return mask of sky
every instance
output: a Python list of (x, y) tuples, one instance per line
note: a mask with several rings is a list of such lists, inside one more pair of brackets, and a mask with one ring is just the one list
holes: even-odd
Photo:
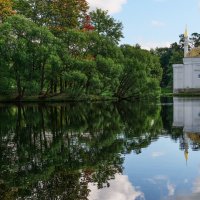
[(196, 32), (200, 34), (200, 0), (87, 0), (92, 10), (96, 8), (96, 7), (108, 10), (109, 14), (117, 20), (123, 23), (124, 28), (123, 29), (124, 38), (119, 42), (122, 44), (127, 44), (134, 45), (138, 43), (142, 46), (142, 48), (148, 49), (152, 48), (159, 47), (169, 46), (171, 43), (179, 41), (179, 35), (183, 33), (187, 24), (189, 34)]

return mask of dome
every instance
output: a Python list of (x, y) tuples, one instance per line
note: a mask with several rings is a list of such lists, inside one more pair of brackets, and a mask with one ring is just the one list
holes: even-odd
[(200, 47), (195, 47), (197, 48), (194, 48), (190, 51), (188, 53), (186, 57), (200, 57)]

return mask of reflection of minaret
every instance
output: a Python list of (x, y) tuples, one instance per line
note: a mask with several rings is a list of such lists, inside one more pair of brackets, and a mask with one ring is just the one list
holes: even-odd
[(186, 166), (187, 164), (189, 154), (188, 149), (189, 148), (185, 149), (184, 154), (186, 162)]
[(189, 43), (188, 36), (187, 25), (185, 30), (184, 37), (184, 57), (186, 57), (188, 53), (188, 51)]
[(183, 136), (184, 148), (184, 154), (186, 162), (186, 166), (187, 164), (187, 163), (189, 155), (188, 148), (189, 150), (189, 143), (188, 138), (185, 132)]
[(183, 132), (182, 138), (181, 136), (180, 139), (180, 149), (184, 151), (184, 155), (186, 163), (187, 166), (188, 156), (189, 158), (189, 151), (188, 153), (189, 147), (189, 139), (186, 132)]

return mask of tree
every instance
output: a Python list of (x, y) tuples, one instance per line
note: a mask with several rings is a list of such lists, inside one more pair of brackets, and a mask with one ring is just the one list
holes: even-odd
[(76, 70), (72, 71), (66, 72), (64, 74), (64, 79), (66, 82), (68, 86), (69, 87), (65, 89), (65, 91), (69, 97), (73, 98), (78, 97), (80, 97), (85, 91), (85, 86), (87, 82), (87, 77), (83, 72)]
[[(189, 50), (192, 48), (199, 47), (200, 45), (200, 34), (195, 32), (194, 34), (193, 32), (189, 38)], [(183, 34), (179, 35), (180, 40), (179, 38), (179, 43), (182, 49), (184, 48), (184, 35)]]
[(86, 16), (86, 13), (88, 9), (88, 4), (86, 0), (56, 0), (58, 1), (53, 1), (52, 6), (52, 19), (53, 27), (63, 28), (80, 28)]
[(166, 72), (167, 80), (167, 85), (169, 88), (173, 88), (173, 64), (182, 64), (183, 60), (183, 52), (181, 51), (177, 51), (173, 49), (172, 52), (171, 56), (169, 60), (169, 66)]
[(97, 69), (99, 73), (99, 77), (101, 81), (102, 84), (101, 95), (109, 96), (113, 96), (116, 92), (119, 85), (119, 78), (122, 72), (122, 65), (119, 63), (115, 63), (113, 59), (109, 58), (105, 58), (99, 55), (98, 57), (97, 55), (96, 61)]
[(112, 41), (116, 43), (118, 43), (123, 36), (122, 29), (123, 28), (122, 23), (117, 21), (109, 15), (107, 11), (104, 11), (100, 9), (96, 9), (96, 11), (94, 11), (90, 12), (91, 20), (92, 23), (95, 28), (95, 31), (99, 32), (97, 33), (104, 36), (105, 36), (111, 40)]
[(61, 94), (69, 98), (81, 97), (86, 98), (101, 96), (117, 96), (121, 98), (128, 97), (136, 93), (138, 97), (144, 91), (149, 92), (149, 87), (157, 87), (157, 81), (160, 81), (162, 72), (159, 67), (157, 57), (146, 51), (142, 50), (139, 46), (133, 47), (119, 48), (118, 43), (122, 35), (122, 24), (113, 18), (105, 11), (98, 9), (87, 15), (88, 3), (84, 0), (62, 0), (50, 1), (46, 0), (42, 1), (36, 0), (14, 0), (15, 9), (25, 16), (17, 15), (10, 17), (3, 22), (0, 27), (0, 68), (0, 90), (1, 94), (10, 93), (16, 94), (18, 99), (31, 95), (37, 95), (38, 98), (52, 97)]
[(200, 34), (198, 33), (192, 33), (190, 39), (192, 48), (193, 47), (199, 47), (200, 45)]
[(12, 94), (10, 93), (14, 92), (14, 90), (13, 86), (14, 80), (10, 71), (9, 70), (9, 64), (6, 62), (5, 62), (4, 58), (1, 57), (0, 60), (0, 94), (5, 95)]
[[(77, 71), (82, 73), (86, 75), (87, 79), (86, 84), (84, 84), (85, 88), (81, 90), (87, 93), (85, 94), (102, 95), (109, 94), (109, 96), (112, 96), (116, 89), (118, 85), (119, 80), (119, 76), (122, 70), (121, 69), (120, 60), (123, 56), (118, 46), (109, 40), (104, 36), (99, 35), (94, 31), (90, 32), (86, 31), (73, 30), (69, 30), (65, 32), (64, 31), (61, 37), (63, 42), (63, 45), (66, 51), (63, 51), (65, 55), (61, 56), (63, 58), (64, 68), (63, 72), (65, 75), (66, 89), (68, 94), (70, 90), (71, 91), (76, 91), (78, 96), (80, 87), (76, 84), (68, 84), (69, 77), (65, 74), (70, 74), (70, 79), (75, 76), (71, 76), (71, 72)], [(67, 57), (65, 52), (69, 52)], [(75, 89), (74, 87), (78, 87)]]
[(26, 94), (37, 94), (44, 88), (44, 84), (48, 71), (51, 71), (52, 66), (51, 59), (53, 55), (55, 64), (56, 58), (55, 60), (56, 52), (55, 47), (56, 41), (55, 37), (45, 28), (39, 27), (31, 21), (27, 19), (22, 16), (15, 15), (5, 20), (7, 21), (0, 26), (0, 54), (3, 58), (3, 62), (1, 62), (1, 68), (7, 66), (10, 76), (16, 82), (11, 86), (17, 89), (18, 97), (20, 99)]
[(173, 72), (172, 65), (182, 63), (183, 53), (183, 48), (182, 37), (184, 36), (181, 36), (180, 44), (175, 43), (177, 42), (171, 44), (169, 48), (168, 47), (164, 48), (156, 48), (152, 53), (156, 55), (160, 58), (160, 63), (163, 70), (163, 74), (161, 82), (161, 87), (167, 87), (172, 88), (173, 75), (172, 72)]
[(0, 23), (4, 21), (6, 18), (7, 17), (12, 15), (16, 13), (15, 12), (13, 9), (13, 4), (12, 0), (0, 0)]
[(71, 28), (80, 28), (83, 21), (85, 19), (86, 13), (88, 9), (88, 5), (87, 1), (83, 0), (62, 0), (50, 1), (46, 0), (42, 1), (38, 0), (16, 0), (15, 3), (15, 7), (17, 11), (21, 14), (25, 15), (28, 18), (30, 18), (36, 23), (43, 26), (46, 26), (57, 34), (61, 31)]
[(129, 45), (122, 45), (121, 48), (122, 51), (124, 56), (123, 62), (124, 68), (120, 78), (120, 84), (117, 91), (116, 96), (117, 96), (122, 99), (131, 98), (136, 98), (144, 96), (155, 96), (160, 93), (160, 88), (159, 86), (162, 75), (162, 70), (160, 66), (159, 59), (155, 56), (149, 52), (145, 50), (143, 50), (137, 47), (133, 47)]
[(167, 73), (169, 66), (169, 62), (171, 55), (171, 49), (166, 47), (167, 48), (156, 48), (153, 52), (155, 55), (159, 56), (160, 60), (160, 63), (163, 70), (163, 74), (161, 82), (161, 87), (166, 87), (168, 84), (168, 77)]
[(86, 31), (94, 31), (95, 27), (91, 25), (91, 18), (88, 14), (85, 18), (83, 25), (83, 30)]

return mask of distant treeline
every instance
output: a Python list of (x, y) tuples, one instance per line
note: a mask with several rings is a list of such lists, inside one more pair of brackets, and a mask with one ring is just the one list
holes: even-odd
[(122, 31), (123, 25), (112, 17), (105, 10), (98, 9), (89, 13), (89, 7), (86, 0), (64, 0), (50, 1), (46, 0), (42, 1), (34, 0), (0, 0), (0, 96), (11, 96), (17, 99), (22, 99), (26, 96), (36, 96), (42, 98), (63, 94), (67, 97), (77, 99), (89, 96), (108, 97), (115, 97), (120, 99), (129, 98), (138, 98), (146, 96), (157, 96), (160, 92), (160, 82), (162, 78), (162, 70), (158, 55), (160, 56), (159, 52), (154, 52), (143, 50), (138, 46), (123, 45), (119, 46), (119, 41), (123, 36)]

